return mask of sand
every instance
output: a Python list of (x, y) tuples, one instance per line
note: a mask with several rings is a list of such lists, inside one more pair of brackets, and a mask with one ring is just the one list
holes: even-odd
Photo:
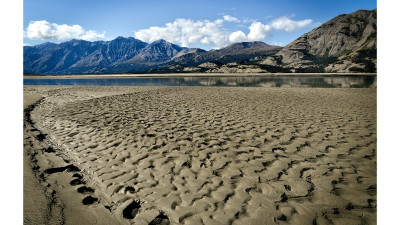
[(376, 224), (376, 89), (263, 88), (223, 87), (72, 87), (24, 86), (24, 96), (38, 95), (44, 98), (25, 112), (24, 150), (37, 182), (37, 195), (24, 195), (24, 199), (45, 198), (36, 204), (45, 204), (49, 212), (35, 215), (30, 204), (24, 205), (24, 220), (27, 225), (27, 218), (40, 220), (49, 223), (59, 221), (65, 224), (131, 224)]

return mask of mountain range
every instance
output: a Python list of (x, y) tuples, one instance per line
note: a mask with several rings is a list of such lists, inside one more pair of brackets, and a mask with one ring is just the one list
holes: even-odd
[(353, 13), (340, 15), (305, 34), (284, 47), (269, 45), (259, 41), (236, 43), (220, 49), (207, 51), (197, 48), (186, 48), (163, 40), (159, 40), (152, 43), (147, 43), (132, 37), (127, 38), (119, 37), (110, 41), (98, 41), (92, 42), (81, 40), (73, 40), (57, 44), (49, 42), (34, 46), (24, 46), (24, 74), (95, 74), (118, 73), (167, 73), (176, 72), (233, 73), (291, 72), (376, 72), (377, 9), (373, 10), (359, 10)]

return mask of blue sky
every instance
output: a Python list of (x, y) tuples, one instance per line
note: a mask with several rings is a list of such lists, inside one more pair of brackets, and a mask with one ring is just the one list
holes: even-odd
[(73, 38), (93, 41), (98, 40), (111, 40), (119, 36), (130, 37), (135, 37), (148, 43), (161, 38), (179, 45), (189, 47), (200, 47), (205, 49), (220, 48), (235, 42), (244, 41), (263, 41), (269, 44), (280, 45), (284, 46), (310, 30), (340, 14), (353, 12), (359, 9), (374, 9), (378, 6), (376, 0), (336, 0), (332, 1), (318, 0), (301, 1), (287, 0), (272, 1), (248, 0), (244, 1), (234, 0), (191, 1), (187, 0), (172, 0), (168, 1), (154, 0), (143, 1), (125, 0), (104, 1), (100, 0), (24, 0), (23, 13), (24, 45), (34, 45), (49, 41), (59, 43)]

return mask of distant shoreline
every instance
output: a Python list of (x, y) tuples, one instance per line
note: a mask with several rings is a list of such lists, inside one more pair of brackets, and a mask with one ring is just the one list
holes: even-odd
[(23, 75), (23, 79), (62, 79), (69, 78), (73, 79), (82, 78), (96, 78), (94, 79), (101, 78), (161, 78), (184, 77), (216, 77), (214, 76), (223, 77), (250, 77), (273, 76), (376, 76), (378, 73), (169, 73), (167, 74), (92, 74), (76, 75), (78, 74), (70, 75)]

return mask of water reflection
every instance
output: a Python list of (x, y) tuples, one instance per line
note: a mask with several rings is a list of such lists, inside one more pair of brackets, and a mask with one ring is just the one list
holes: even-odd
[(302, 76), (268, 76), (246, 77), (187, 77), (153, 78), (110, 78), (88, 79), (59, 78), (57, 79), (24, 79), (24, 85), (82, 85), (105, 86), (241, 86), (278, 87), (302, 87), (325, 88), (377, 88), (376, 76), (306, 76)]
[(362, 81), (356, 77), (347, 77), (347, 79), (342, 79), (338, 77), (326, 77), (328, 78), (324, 78), (324, 81), (329, 84), (336, 86), (339, 86), (343, 88), (348, 88), (361, 86), (362, 87), (366, 85), (366, 84), (370, 84), (371, 87), (376, 87), (376, 79), (370, 80), (372, 79), (363, 79), (364, 82), (360, 82)]

